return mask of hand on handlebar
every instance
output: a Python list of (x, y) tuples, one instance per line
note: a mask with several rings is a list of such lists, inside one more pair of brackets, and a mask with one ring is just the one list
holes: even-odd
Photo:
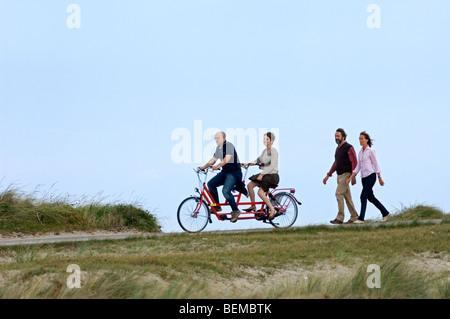
[(193, 170), (197, 173), (205, 173), (210, 169), (214, 171), (215, 170), (220, 170), (220, 166), (216, 165), (218, 166), (211, 166), (213, 165), (203, 168), (205, 167), (198, 167)]
[(198, 167), (193, 170), (197, 173), (198, 173), (202, 171), (203, 171), (201, 167)]
[(206, 167), (198, 167), (195, 169), (194, 170), (198, 173), (202, 172), (203, 173), (207, 172), (208, 169), (212, 167), (213, 166), (208, 167), (204, 168)]

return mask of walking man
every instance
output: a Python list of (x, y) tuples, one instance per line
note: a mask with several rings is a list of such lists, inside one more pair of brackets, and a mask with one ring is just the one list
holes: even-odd
[[(342, 224), (344, 221), (344, 198), (350, 213), (350, 219), (345, 223), (352, 223), (359, 218), (352, 199), (350, 188), (346, 180), (349, 179), (353, 171), (357, 165), (357, 160), (356, 153), (352, 145), (346, 142), (346, 138), (347, 136), (345, 132), (342, 128), (337, 128), (335, 135), (335, 140), (338, 145), (335, 154), (335, 161), (323, 181), (324, 185), (336, 170), (337, 174), (337, 182), (336, 197), (338, 204), (338, 213), (335, 219), (329, 222), (333, 224)], [(352, 185), (356, 185), (356, 179), (352, 178)]]

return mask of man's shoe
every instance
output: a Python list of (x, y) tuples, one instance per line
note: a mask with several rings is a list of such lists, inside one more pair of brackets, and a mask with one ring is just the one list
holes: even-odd
[(331, 221), (330, 222), (330, 223), (335, 224), (340, 224), (344, 223), (340, 220), (336, 219)]
[(343, 224), (349, 224), (354, 223), (354, 220), (350, 220), (352, 219), (349, 220)]
[(352, 223), (357, 224), (365, 224), (365, 222), (361, 220), (357, 219), (359, 220), (356, 220)]
[(241, 212), (238, 210), (236, 211), (231, 212), (232, 218), (229, 220), (234, 223), (235, 222), (236, 222)]
[(387, 214), (389, 215), (384, 216), (381, 221), (382, 222), (386, 222), (391, 216), (391, 214)]

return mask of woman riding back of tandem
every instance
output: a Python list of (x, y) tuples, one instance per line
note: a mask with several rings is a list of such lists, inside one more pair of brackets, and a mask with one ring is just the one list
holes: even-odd
[[(254, 188), (259, 185), (258, 195), (270, 209), (269, 221), (273, 219), (276, 213), (276, 209), (266, 195), (270, 188), (275, 188), (279, 185), (278, 164), (278, 159), (279, 155), (277, 149), (272, 146), (275, 139), (274, 133), (269, 132), (264, 135), (264, 144), (266, 148), (256, 160), (250, 163), (242, 164), (246, 166), (251, 165), (259, 165), (262, 170), (259, 174), (254, 175), (249, 178), (251, 181), (247, 186), (251, 202), (255, 202), (255, 195)], [(244, 210), (248, 212), (256, 211), (256, 206), (254, 205)]]

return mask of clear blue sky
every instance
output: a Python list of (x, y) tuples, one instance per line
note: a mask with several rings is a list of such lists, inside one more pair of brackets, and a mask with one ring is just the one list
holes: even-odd
[[(200, 163), (174, 163), (171, 153), (177, 142), (170, 138), (175, 129), (184, 128), (194, 135), (194, 120), (201, 120), (203, 128), (238, 129), (274, 128), (279, 130), (280, 186), (295, 187), (302, 204), (297, 225), (328, 223), (337, 214), (335, 174), (326, 187), (321, 182), (332, 163), (335, 148), (334, 133), (339, 126), (347, 130), (349, 142), (359, 151), (358, 134), (365, 129), (371, 134), (386, 185), (374, 187), (375, 195), (393, 212), (402, 206), (425, 203), (450, 211), (449, 129), (450, 105), (450, 2), (446, 0), (409, 0), (237, 1), (233, 0), (123, 1), (0, 1), (0, 175), (3, 188), (13, 183), (32, 190), (37, 186), (73, 195), (93, 197), (100, 193), (112, 200), (137, 201), (158, 216), (166, 231), (180, 231), (176, 221), (176, 210), (181, 200), (192, 194), (197, 181), (192, 169)], [(206, 230), (264, 226), (254, 221), (241, 221), (233, 225), (215, 220)], [(369, 4), (378, 4), (382, 28), (369, 28), (365, 20), (373, 13), (366, 11)], [(73, 12), (66, 12), (71, 3), (80, 7), (80, 28), (69, 28), (66, 21)], [(360, 177), (352, 189), (353, 199), (359, 211)], [(379, 212), (370, 204), (365, 218), (379, 218)]]

